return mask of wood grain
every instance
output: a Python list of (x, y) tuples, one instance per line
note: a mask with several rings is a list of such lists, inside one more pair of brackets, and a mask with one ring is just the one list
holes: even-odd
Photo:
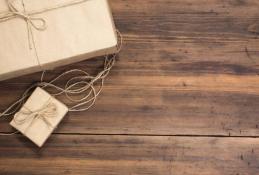
[[(259, 42), (258, 38), (259, 30), (259, 1), (253, 0), (116, 0), (110, 0), (111, 7), (113, 12), (116, 25), (123, 35), (124, 45), (114, 68), (105, 83), (104, 89), (97, 101), (95, 106), (88, 111), (80, 113), (69, 113), (43, 149), (38, 149), (22, 136), (0, 137), (0, 174), (8, 175), (53, 174), (84, 174), (135, 175), (139, 174), (208, 175), (259, 175), (259, 157), (258, 153), (259, 147), (259, 59)], [(19, 97), (26, 87), (39, 79), (41, 73), (37, 73), (2, 82), (0, 86), (0, 110), (4, 109)], [(56, 69), (47, 74), (48, 80), (65, 70), (72, 68), (81, 68), (96, 74), (102, 65), (102, 58), (95, 58), (90, 60)], [(10, 119), (0, 120), (0, 133), (7, 133), (13, 130), (6, 124)]]
[[(216, 0), (204, 1), (178, 0), (168, 1), (138, 0), (130, 1), (112, 0), (111, 4), (117, 26), (123, 34), (125, 42), (117, 63), (107, 81), (104, 90), (95, 107), (89, 111), (81, 113), (71, 113), (56, 132), (60, 133), (115, 134), (144, 134), (167, 135), (223, 135), (246, 136), (259, 136), (258, 101), (259, 90), (258, 49), (259, 44), (255, 30), (258, 19), (257, 10), (258, 2), (253, 0), (243, 1), (224, 1)], [(1, 95), (0, 108), (3, 109), (13, 102), (29, 84), (39, 79), (40, 73), (7, 81), (1, 84)], [(86, 69), (96, 73), (102, 64), (102, 58), (98, 58), (59, 69), (49, 73), (49, 78), (59, 74), (63, 70), (73, 67)], [(1, 132), (10, 132), (10, 127), (6, 125), (6, 121), (1, 121), (0, 126)]]
[(0, 174), (8, 175), (13, 174), (32, 175), (41, 175), (45, 174), (54, 175), (58, 174), (87, 175), (103, 174), (108, 175), (120, 174), (157, 175), (191, 175), (195, 174), (204, 175), (228, 175), (232, 174), (249, 175), (254, 175), (258, 174), (259, 168), (258, 164), (259, 158), (259, 145), (258, 138), (231, 138), (181, 137), (162, 137), (158, 136), (154, 137), (144, 136), (106, 136), (62, 135), (54, 135), (44, 148), (39, 151), (26, 139), (20, 136), (9, 137), (8, 139), (0, 137), (0, 150), (2, 151), (0, 155)]

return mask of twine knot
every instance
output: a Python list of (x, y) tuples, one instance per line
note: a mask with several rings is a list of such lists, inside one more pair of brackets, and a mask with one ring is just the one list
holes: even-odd
[[(36, 58), (38, 63), (42, 70), (44, 70), (43, 66), (41, 65), (36, 46), (33, 33), (32, 28), (36, 29), (37, 31), (41, 31), (46, 30), (47, 26), (45, 19), (36, 17), (32, 17), (35, 15), (54, 10), (83, 3), (87, 1), (88, 0), (73, 0), (69, 2), (62, 3), (52, 7), (43, 8), (43, 9), (36, 11), (27, 12), (25, 7), (24, 0), (6, 0), (7, 8), (8, 6), (9, 11), (7, 12), (0, 13), (0, 23), (3, 22), (17, 18), (21, 18), (22, 19), (26, 22), (27, 26), (28, 38), (28, 43), (30, 50), (34, 49)], [(21, 2), (23, 8), (22, 10), (16, 7), (14, 3), (18, 1)]]
[[(27, 13), (25, 7), (25, 5), (22, 0), (21, 3), (22, 1), (23, 11), (18, 9), (19, 8), (15, 7), (14, 2), (17, 0), (7, 0), (7, 4), (9, 9), (9, 11), (7, 16), (5, 16), (6, 20), (9, 19), (10, 15), (19, 17), (23, 19), (34, 28), (37, 30), (45, 30), (47, 28), (46, 21), (42, 18), (38, 18), (32, 17), (32, 15)], [(41, 23), (37, 23), (37, 21), (39, 22)]]
[(18, 9), (15, 5), (15, 1), (17, 0), (7, 0), (7, 5), (9, 9), (9, 11), (0, 15), (0, 22), (2, 21), (6, 21), (17, 17), (23, 19), (26, 23), (27, 24), (28, 38), (29, 48), (32, 49), (34, 44), (33, 34), (32, 31), (32, 27), (37, 30), (40, 31), (42, 31), (46, 29), (47, 28), (46, 21), (42, 18), (37, 18), (32, 16), (32, 14), (27, 13), (25, 7), (25, 3), (24, 5), (23, 0), (20, 0), (22, 4), (23, 10)]
[(49, 118), (52, 118), (57, 116), (57, 106), (53, 103), (48, 102), (48, 103), (41, 108), (35, 111), (31, 111), (31, 110), (24, 106), (19, 112), (15, 114), (14, 121), (17, 125), (21, 125), (27, 122), (31, 122), (30, 123), (27, 128), (30, 128), (34, 121), (40, 119), (48, 126), (51, 127), (53, 127), (50, 121), (49, 122)]

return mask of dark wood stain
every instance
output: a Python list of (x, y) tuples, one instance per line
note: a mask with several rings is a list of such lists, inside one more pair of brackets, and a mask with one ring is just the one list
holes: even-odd
[[(258, 52), (259, 44), (258, 40), (259, 26), (258, 15), (259, 1), (253, 0), (110, 0), (110, 2), (116, 25), (124, 37), (124, 46), (111, 73), (106, 80), (104, 89), (93, 108), (85, 112), (68, 114), (43, 148), (39, 149), (21, 134), (8, 137), (0, 135), (0, 175), (54, 175), (59, 174), (88, 175), (191, 175), (195, 174), (204, 175), (259, 175), (258, 163), (259, 159), (259, 81)], [(0, 107), (1, 111), (18, 98), (30, 84), (39, 80), (41, 73), (34, 74), (8, 80), (0, 83)], [(65, 70), (72, 68), (81, 68), (95, 74), (101, 69), (103, 59), (99, 57), (79, 63), (59, 68), (47, 73), (47, 79), (51, 79)], [(7, 133), (12, 131), (7, 119), (0, 120), (0, 133)]]

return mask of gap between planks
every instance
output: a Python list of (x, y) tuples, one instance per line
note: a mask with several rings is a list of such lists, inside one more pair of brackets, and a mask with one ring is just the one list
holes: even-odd
[[(98, 133), (100, 134), (92, 133), (54, 133), (51, 135), (56, 135), (73, 136), (108, 136), (123, 136), (128, 137), (126, 136), (132, 137), (130, 136), (141, 137), (147, 137), (145, 136), (154, 137), (189, 137), (206, 138), (259, 138), (259, 136), (240, 136), (222, 135), (195, 135), (183, 134), (185, 135), (178, 134), (174, 135), (170, 135), (156, 134), (158, 135), (152, 134), (112, 134)], [(2, 134), (11, 134), (8, 132), (0, 132), (0, 137), (1, 135)], [(15, 133), (17, 134), (12, 134), (15, 135), (23, 135), (20, 133)]]

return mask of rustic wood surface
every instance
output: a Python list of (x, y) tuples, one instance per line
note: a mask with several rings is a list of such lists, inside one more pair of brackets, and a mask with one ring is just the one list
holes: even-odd
[[(258, 38), (259, 30), (259, 1), (254, 0), (110, 0), (111, 7), (115, 18), (116, 25), (123, 35), (125, 43), (114, 68), (106, 81), (105, 87), (95, 106), (85, 113), (69, 113), (42, 149), (38, 148), (20, 134), (9, 136), (0, 136), (0, 175), (53, 175), (60, 174), (83, 175), (135, 175), (139, 174), (150, 175), (259, 175), (259, 75), (259, 42)], [(40, 73), (0, 82), (0, 110), (4, 109), (16, 99), (33, 82), (39, 79)], [(102, 65), (102, 58), (97, 58), (80, 63), (64, 67), (48, 73), (48, 79), (69, 68), (75, 67), (83, 68), (96, 74)], [(7, 124), (8, 120), (0, 120), (0, 133), (9, 133), (13, 129)]]

